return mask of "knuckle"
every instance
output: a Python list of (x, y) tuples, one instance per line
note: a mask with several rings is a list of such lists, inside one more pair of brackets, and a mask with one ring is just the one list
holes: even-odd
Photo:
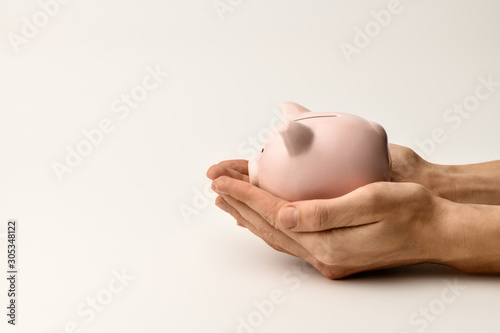
[(215, 186), (217, 190), (222, 191), (226, 190), (229, 183), (229, 177), (222, 175), (213, 181), (213, 185)]
[[(255, 196), (255, 188), (251, 186), (247, 186), (250, 184), (244, 183), (242, 187), (241, 185), (241, 193), (242, 197), (246, 199), (251, 198)], [(242, 183), (237, 183), (240, 184)]]
[(358, 189), (354, 191), (359, 191), (357, 196), (357, 200), (351, 204), (351, 208), (357, 212), (361, 212), (368, 213), (374, 211), (378, 204), (382, 203), (382, 197), (386, 192), (383, 191), (378, 183), (372, 183)]
[(300, 222), (304, 222), (314, 230), (318, 230), (329, 221), (330, 217), (329, 211), (330, 210), (326, 209), (324, 202), (318, 201), (313, 207), (311, 214), (306, 214), (306, 216), (305, 220)]
[(261, 215), (264, 220), (265, 220), (271, 225), (275, 228), (277, 228), (276, 218), (275, 215), (274, 210), (267, 210), (263, 212), (262, 213)]
[(261, 213), (262, 218), (265, 220), (276, 229), (280, 228), (279, 227), (279, 212), (281, 208), (284, 205), (280, 202), (275, 202), (270, 205), (268, 209)]
[(434, 198), (430, 191), (422, 185), (418, 184), (412, 184), (412, 188), (407, 192), (407, 197), (405, 201), (412, 204), (413, 211), (418, 212), (420, 207), (426, 207), (431, 208), (434, 202)]
[(430, 199), (429, 193), (430, 193), (428, 189), (422, 185), (420, 184), (414, 184), (414, 190), (417, 195), (421, 198), (424, 198), (429, 197)]
[(272, 208), (270, 208), (263, 211), (262, 210), (261, 216), (267, 221), (273, 220), (273, 216), (274, 212), (273, 212)]
[(365, 200), (369, 203), (374, 203), (379, 202), (386, 191), (387, 191), (386, 184), (385, 184), (381, 182), (376, 182), (365, 188), (366, 189), (365, 194)]

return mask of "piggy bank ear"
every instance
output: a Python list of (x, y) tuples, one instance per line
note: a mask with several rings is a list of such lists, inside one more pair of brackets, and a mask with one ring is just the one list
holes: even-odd
[(291, 157), (299, 155), (309, 149), (312, 143), (314, 136), (313, 131), (307, 126), (301, 123), (294, 121), (285, 120), (285, 123), (279, 128), (279, 132), (282, 138), (288, 154)]
[(307, 113), (311, 112), (311, 111), (300, 105), (296, 103), (292, 102), (281, 102), (280, 105), (283, 114), (283, 118), (286, 120), (287, 119), (292, 120), (305, 113)]

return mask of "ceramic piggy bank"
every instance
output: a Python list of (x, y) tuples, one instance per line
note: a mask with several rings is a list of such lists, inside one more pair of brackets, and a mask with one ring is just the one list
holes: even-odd
[(285, 102), (280, 105), (283, 113), (284, 123), (274, 131), (265, 144), (260, 154), (253, 160), (249, 162), (249, 175), (251, 183), (279, 197), (290, 201), (333, 198), (341, 196), (357, 188), (373, 182), (390, 180), (390, 157), (386, 132), (381, 125), (351, 114), (337, 113), (314, 113), (295, 103)]

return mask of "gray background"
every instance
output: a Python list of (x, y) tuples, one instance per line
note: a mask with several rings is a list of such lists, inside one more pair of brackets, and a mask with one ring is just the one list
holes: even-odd
[[(218, 14), (213, 0), (191, 1), (74, 0), (48, 8), (53, 17), (46, 15), (38, 1), (4, 0), (0, 2), (0, 207), (0, 248), (4, 259), (6, 222), (10, 217), (19, 219), (19, 326), (7, 327), (2, 309), (1, 332), (86, 332), (238, 332), (239, 318), (254, 324), (239, 332), (438, 332), (497, 331), (500, 296), (498, 278), (466, 275), (443, 267), (428, 265), (390, 270), (341, 281), (331, 281), (314, 272), (297, 273), (302, 261), (273, 251), (212, 205), (214, 196), (207, 188), (206, 168), (222, 159), (253, 157), (271, 125), (278, 121), (278, 102), (285, 100), (295, 101), (314, 111), (352, 112), (384, 125), (391, 141), (417, 149), (426, 159), (447, 165), (500, 159), (498, 126), (500, 103), (499, 86), (467, 116), (451, 121), (444, 119), (455, 103), (471, 102), (481, 77), (500, 81), (499, 1), (401, 1), (397, 12), (379, 32), (373, 15), (391, 6), (390, 1), (305, 1), (221, 0), (230, 9)], [(82, 132), (94, 129), (106, 118), (115, 126), (80, 162), (59, 180), (52, 166), (66, 161), (67, 149), (74, 149), (86, 139)], [(127, 117), (113, 111), (113, 103), (124, 94), (138, 93), (148, 67), (170, 73)], [(348, 60), (340, 49), (344, 42), (354, 46), (356, 29), (373, 28), (369, 44)], [(0, 304), (7, 302), (5, 278), (0, 281)], [(268, 307), (273, 291), (282, 295), (280, 304)], [(130, 279), (121, 285), (114, 276), (124, 270)], [(24, 26), (35, 18), (39, 26), (35, 33)], [(440, 142), (428, 143), (437, 128)], [(94, 298), (99, 301), (96, 311), (87, 304)], [(268, 306), (263, 316), (254, 302)], [(0, 260), (0, 269), (6, 271), (6, 260)], [(419, 314), (429, 308), (428, 319)], [(449, 288), (455, 282), (461, 289)]]

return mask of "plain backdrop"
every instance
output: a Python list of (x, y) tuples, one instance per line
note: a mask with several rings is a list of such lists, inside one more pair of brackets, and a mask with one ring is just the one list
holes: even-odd
[[(421, 265), (365, 274), (349, 279), (333, 282), (308, 269), (301, 260), (277, 253), (214, 206), (205, 169), (223, 159), (252, 157), (279, 116), (279, 101), (295, 101), (314, 111), (337, 111), (354, 113), (384, 125), (391, 141), (417, 149), (426, 159), (443, 164), (460, 164), (499, 159), (500, 85), (492, 83), (487, 97), (474, 97), (481, 80), (500, 81), (500, 2), (493, 0), (394, 1), (204, 0), (71, 0), (1, 0), (0, 13), (0, 277), (6, 272), (6, 225), (9, 218), (18, 219), (18, 326), (6, 324), (7, 280), (0, 281), (1, 332), (377, 332), (497, 332), (499, 325), (500, 292), (498, 277), (466, 275), (438, 265)], [(454, 111), (465, 104), (469, 110), (460, 114)], [(108, 133), (95, 132), (103, 124)], [(157, 82), (147, 76), (156, 71)]]

